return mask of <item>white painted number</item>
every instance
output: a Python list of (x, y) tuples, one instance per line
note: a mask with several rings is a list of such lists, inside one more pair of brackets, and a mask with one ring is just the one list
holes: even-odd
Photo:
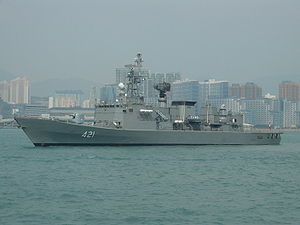
[(81, 136), (84, 138), (93, 138), (95, 135), (95, 131), (85, 131)]

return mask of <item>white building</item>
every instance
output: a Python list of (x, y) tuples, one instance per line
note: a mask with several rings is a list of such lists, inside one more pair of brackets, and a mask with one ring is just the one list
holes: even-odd
[(206, 102), (209, 99), (223, 99), (228, 98), (228, 94), (229, 82), (227, 81), (219, 81), (214, 79), (210, 79), (203, 82), (199, 82), (200, 86), (199, 87), (199, 100), (201, 103), (201, 104)]
[(241, 104), (241, 110), (244, 114), (244, 122), (250, 124), (267, 127), (270, 124), (272, 124), (273, 119), (271, 111), (271, 107), (266, 101), (262, 99), (258, 100), (250, 100), (242, 99), (244, 100), (240, 100)]
[(83, 94), (81, 90), (57, 90), (53, 98), (53, 103), (54, 104), (50, 103), (50, 98), (49, 101), (49, 108), (53, 108), (51, 106), (56, 107), (69, 108), (80, 107), (81, 105), (81, 98), (82, 94)]
[(19, 77), (11, 81), (10, 82), (9, 102), (13, 104), (28, 104), (29, 102), (30, 97), (29, 92), (29, 80), (24, 77)]
[(9, 102), (9, 82), (5, 81), (0, 81), (0, 97), (3, 101), (8, 102)]
[(286, 128), (295, 128), (297, 124), (296, 114), (297, 110), (297, 105), (300, 103), (293, 101), (284, 100), (282, 101), (283, 111), (283, 127)]
[(15, 79), (8, 82), (4, 81), (0, 81), (0, 96), (4, 101), (9, 103), (12, 104), (28, 104), (30, 101), (29, 81), (29, 80), (24, 77), (19, 77)]

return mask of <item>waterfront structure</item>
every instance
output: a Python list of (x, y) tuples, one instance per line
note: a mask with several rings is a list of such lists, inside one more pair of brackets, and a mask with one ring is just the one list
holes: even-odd
[(81, 90), (58, 90), (55, 93), (54, 97), (53, 95), (53, 103), (54, 104), (50, 103), (51, 100), (49, 98), (49, 104), (49, 108), (53, 108), (50, 106), (57, 107), (64, 107), (62, 108), (69, 107), (73, 108), (76, 107), (80, 107), (81, 105), (81, 97), (83, 93)]
[(300, 101), (300, 84), (294, 82), (288, 81), (284, 81), (279, 84), (279, 99), (282, 100), (296, 101)]
[(48, 107), (43, 105), (38, 105), (28, 104), (24, 106), (25, 108), (25, 113), (24, 111), (25, 116), (40, 116), (49, 114), (49, 109)]
[(49, 104), (49, 99), (48, 97), (32, 96), (31, 95), (31, 100), (30, 104), (34, 105), (38, 105), (45, 106), (48, 108)]
[(12, 106), (5, 101), (0, 98), (0, 117), (5, 118), (3, 119), (10, 118), (12, 117)]

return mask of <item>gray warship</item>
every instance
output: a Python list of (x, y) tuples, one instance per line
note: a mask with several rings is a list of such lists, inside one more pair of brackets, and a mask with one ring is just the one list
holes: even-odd
[(35, 146), (64, 145), (269, 145), (280, 144), (281, 138), (281, 132), (273, 129), (257, 130), (252, 129), (243, 125), (243, 114), (234, 114), (228, 111), (224, 105), (219, 109), (207, 105), (202, 108), (200, 114), (196, 115), (195, 106), (196, 102), (192, 101), (173, 101), (168, 104), (167, 93), (170, 91), (171, 85), (165, 82), (156, 84), (154, 88), (159, 92), (158, 105), (149, 105), (145, 104), (141, 89), (142, 82), (146, 78), (141, 71), (143, 61), (142, 56), (139, 52), (133, 64), (125, 65), (130, 69), (125, 82), (118, 85), (118, 98), (115, 103), (111, 104), (101, 103), (95, 105), (95, 115), (94, 122), (90, 123), (86, 123), (79, 115), (75, 114), (71, 119), (65, 120), (54, 118), (24, 117), (16, 117), (15, 119), (25, 133)]

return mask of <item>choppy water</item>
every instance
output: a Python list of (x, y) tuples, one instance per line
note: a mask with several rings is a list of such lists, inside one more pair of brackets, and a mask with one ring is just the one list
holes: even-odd
[(282, 145), (276, 146), (230, 146), (130, 147), (33, 147), (21, 130), (15, 129), (0, 129), (0, 224), (20, 224), (24, 225), (47, 224), (173, 224), (300, 224), (300, 133), (290, 133), (283, 135)]

